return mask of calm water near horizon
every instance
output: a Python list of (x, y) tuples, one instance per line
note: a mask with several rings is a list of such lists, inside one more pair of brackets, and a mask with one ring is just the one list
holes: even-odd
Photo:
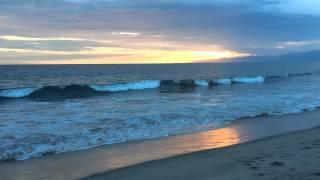
[(222, 127), (239, 118), (263, 115), (274, 115), (301, 112), (314, 109), (320, 106), (320, 61), (304, 62), (287, 62), (195, 64), (137, 65), (54, 65), (0, 66), (0, 160), (16, 159), (22, 160), (50, 153), (66, 152), (90, 148), (107, 144), (123, 143), (129, 141), (170, 136), (175, 134), (195, 132)]

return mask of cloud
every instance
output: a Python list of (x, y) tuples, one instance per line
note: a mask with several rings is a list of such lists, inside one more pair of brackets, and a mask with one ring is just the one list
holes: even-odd
[(105, 40), (89, 39), (80, 38), (70, 37), (44, 37), (38, 38), (22, 36), (4, 35), (2, 36), (0, 36), (0, 39), (8, 41), (70, 41), (87, 42), (88, 42), (107, 43), (105, 44), (113, 42), (109, 40)]
[(136, 36), (140, 35), (140, 33), (134, 32), (113, 32), (110, 34), (117, 36), (121, 35), (130, 36)]
[(49, 48), (45, 48), (41, 43), (29, 44), (31, 42), (39, 40), (41, 42), (44, 40), (53, 40), (55, 41), (61, 38), (44, 38), (13, 36), (0, 37), (9, 41), (27, 41), (28, 44), (21, 45), (17, 47), (13, 46), (0, 47), (0, 61), (4, 61), (2, 58), (5, 57), (5, 62), (9, 59), (21, 59), (21, 62), (26, 63), (37, 62), (33, 60), (38, 59), (42, 63), (49, 63), (50, 59), (54, 63), (62, 63), (62, 59), (66, 63), (91, 63), (95, 62), (104, 63), (144, 63), (191, 62), (201, 60), (215, 60), (225, 58), (248, 56), (251, 54), (238, 52), (211, 45), (202, 44), (171, 42), (159, 39), (156, 41), (147, 41), (143, 40), (138, 43), (136, 43), (134, 39), (129, 41), (121, 42), (112, 46), (103, 46), (96, 44), (96, 46), (86, 46), (86, 44), (73, 49), (67, 48), (56, 49), (51, 46)]
[(278, 3), (276, 3), (263, 7), (271, 11), (279, 11), (285, 13), (293, 14), (310, 15), (314, 15), (319, 16), (320, 14), (320, 10), (319, 12), (320, 6), (320, 1), (314, 0), (279, 0)]
[(102, 4), (106, 4), (113, 7), (131, 7), (155, 8), (164, 7), (164, 8), (189, 6), (192, 7), (206, 6), (223, 7), (233, 7), (237, 6), (242, 8), (254, 10), (267, 10), (272, 12), (276, 12), (301, 14), (305, 14), (320, 15), (320, 10), (319, 12), (320, 5), (320, 1), (312, 0), (258, 0), (260, 1), (252, 0), (174, 0), (176, 1), (168, 0), (156, 0), (158, 1), (150, 0), (96, 0), (64, 0), (65, 2), (69, 2), (90, 5)]
[[(318, 1), (278, 0), (240, 0), (236, 1), (230, 0), (221, 1), (217, 0), (179, 0), (175, 1), (167, 0), (89, 0), (34, 0), (27, 1), (19, 0), (1, 0), (0, 5), (0, 48), (17, 50), (17, 58), (21, 57), (22, 52), (18, 49), (29, 50), (29, 54), (53, 55), (65, 59), (69, 56), (89, 58), (84, 53), (90, 53), (94, 56), (102, 55), (87, 47), (95, 48), (113, 48), (134, 49), (137, 54), (129, 53), (131, 61), (133, 56), (137, 59), (146, 59), (145, 54), (147, 49), (155, 55), (159, 52), (169, 55), (172, 59), (182, 58), (181, 54), (177, 53), (175, 57), (170, 56), (175, 52), (208, 52), (227, 51), (245, 54), (272, 55), (282, 53), (291, 52), (291, 50), (302, 51), (318, 48), (317, 41), (320, 36), (320, 17), (317, 10), (319, 6)], [(215, 49), (210, 46), (215, 45)]]
[(315, 47), (320, 48), (320, 40), (318, 39), (319, 40), (315, 39), (317, 40), (312, 40), (296, 41), (292, 41), (282, 42), (278, 43), (276, 47), (279, 49), (285, 49), (296, 48), (311, 47)]

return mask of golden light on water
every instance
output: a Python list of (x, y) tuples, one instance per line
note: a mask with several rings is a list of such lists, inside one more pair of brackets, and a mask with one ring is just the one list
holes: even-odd
[(238, 144), (242, 142), (244, 142), (243, 135), (241, 135), (239, 129), (236, 127), (228, 126), (230, 127), (226, 127), (197, 133), (178, 136), (174, 138), (169, 138), (168, 143), (169, 141), (168, 146), (172, 147), (171, 148), (171, 151), (177, 151), (187, 149), (192, 152), (199, 151), (216, 148), (224, 147)]
[(240, 137), (238, 130), (235, 128), (230, 128), (232, 127), (228, 128), (224, 128), (218, 129), (211, 131), (200, 133), (197, 140), (200, 147), (199, 148), (199, 149), (203, 149), (216, 148), (228, 146), (232, 145), (239, 144), (241, 140)]

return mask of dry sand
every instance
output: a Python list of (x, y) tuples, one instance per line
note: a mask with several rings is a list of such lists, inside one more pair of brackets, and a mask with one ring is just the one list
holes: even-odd
[(320, 128), (319, 128), (268, 138), (261, 140), (233, 146), (226, 148), (203, 151), (161, 160), (144, 163), (108, 172), (87, 178), (91, 180), (183, 180), (253, 180), (257, 179), (292, 180), (320, 180)]

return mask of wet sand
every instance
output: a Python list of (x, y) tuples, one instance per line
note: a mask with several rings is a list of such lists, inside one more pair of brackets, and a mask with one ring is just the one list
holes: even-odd
[(320, 180), (320, 127), (315, 129), (274, 137), (221, 149), (209, 150), (151, 162), (125, 168), (86, 178), (86, 180), (151, 180), (176, 180), (180, 179), (187, 180), (207, 180), (211, 179), (224, 180), (247, 180), (251, 179), (272, 180)]
[[(181, 177), (177, 174), (167, 173), (165, 167), (167, 163), (175, 165), (173, 168), (178, 169), (177, 173), (181, 173), (185, 170), (196, 173), (203, 168), (206, 170), (206, 174), (212, 175), (216, 170), (207, 169), (201, 166), (201, 160), (206, 158), (197, 159), (203, 155), (208, 158), (207, 166), (218, 168), (220, 172), (237, 172), (230, 167), (239, 167), (241, 169), (255, 170), (256, 165), (261, 170), (263, 166), (270, 167), (271, 171), (273, 166), (266, 166), (269, 164), (254, 164), (261, 161), (252, 161), (252, 159), (265, 154), (276, 157), (280, 154), (285, 154), (282, 156), (289, 156), (293, 153), (280, 152), (282, 143), (277, 146), (273, 145), (276, 141), (284, 136), (272, 138), (275, 142), (268, 142), (271, 140), (263, 140), (261, 145), (256, 146), (251, 145), (260, 141), (243, 145), (237, 145), (238, 144), (296, 131), (310, 129), (320, 125), (320, 110), (317, 111), (286, 115), (251, 118), (248, 118), (236, 121), (226, 127), (209, 131), (197, 133), (172, 136), (158, 139), (139, 141), (121, 144), (109, 145), (81, 151), (52, 155), (21, 161), (16, 161), (0, 162), (0, 170), (1, 178), (6, 179), (30, 179), (34, 180), (41, 179), (78, 179), (105, 172), (108, 172), (102, 176), (110, 177), (110, 175), (115, 177), (129, 179), (134, 178), (133, 176), (125, 176), (135, 171), (149, 171), (144, 169), (150, 166), (150, 176), (143, 177), (138, 175), (136, 178), (147, 179), (153, 175), (152, 171), (157, 171), (173, 175), (172, 177)], [(296, 138), (287, 138), (285, 145), (290, 147), (287, 151), (293, 150), (298, 152), (297, 157), (309, 151), (298, 151), (298, 150), (311, 146), (310, 152), (315, 151), (317, 146), (311, 144), (316, 142), (320, 132), (314, 133), (317, 129), (302, 132), (302, 141), (296, 142)], [(226, 147), (236, 145), (237, 146), (225, 149), (221, 149), (187, 155), (167, 160), (153, 161), (154, 160), (211, 149)], [(309, 144), (303, 147), (296, 143), (303, 143), (304, 139), (310, 139)], [(248, 166), (242, 166), (242, 161), (250, 161), (254, 167)], [(305, 160), (300, 162), (312, 165), (313, 161)], [(176, 159), (186, 165), (185, 167), (175, 163)], [(243, 151), (243, 153), (232, 153), (228, 154), (228, 151)], [(142, 163), (149, 161), (153, 162), (149, 163), (136, 166), (131, 165)], [(182, 160), (188, 157), (195, 157), (185, 162)], [(284, 160), (270, 159), (270, 163)], [(223, 153), (211, 157), (210, 153)], [(221, 156), (219, 161), (214, 158), (217, 156)], [(267, 170), (261, 177), (266, 177)], [(210, 164), (213, 161), (219, 164)], [(191, 166), (196, 168), (190, 171)], [(236, 150), (242, 146), (242, 150)], [(130, 167), (123, 170), (122, 167)], [(255, 154), (259, 152), (264, 152), (261, 154)], [(159, 178), (163, 176), (160, 173)]]

